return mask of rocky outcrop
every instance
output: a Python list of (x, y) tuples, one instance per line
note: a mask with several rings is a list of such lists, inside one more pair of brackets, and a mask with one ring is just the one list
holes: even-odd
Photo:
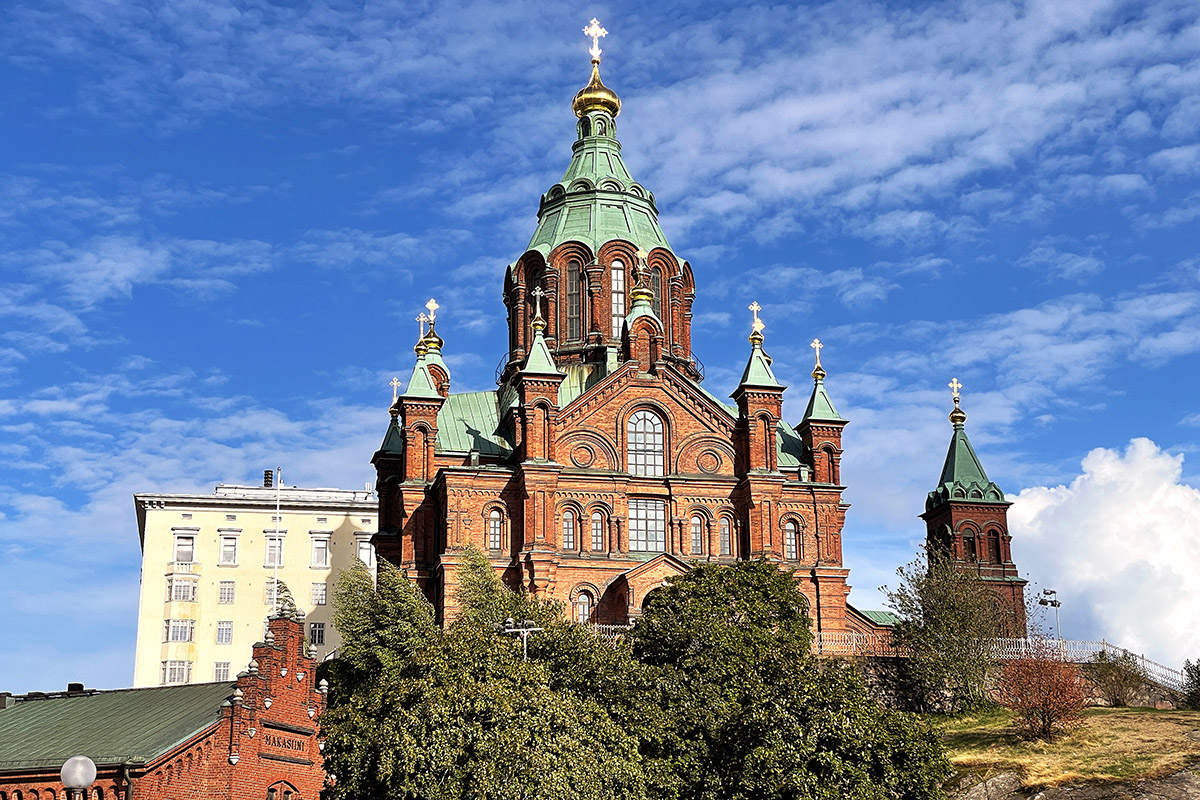
[(1038, 791), (1022, 789), (1020, 777), (1014, 772), (1005, 772), (969, 785), (959, 784), (948, 793), (951, 800), (1200, 800), (1200, 767), (1194, 766), (1167, 777), (1122, 783), (1066, 785)]

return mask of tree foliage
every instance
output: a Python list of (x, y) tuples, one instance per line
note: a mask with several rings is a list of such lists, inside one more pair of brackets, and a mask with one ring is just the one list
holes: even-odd
[(1015, 713), (1018, 730), (1031, 738), (1052, 739), (1082, 722), (1081, 713), (1088, 700), (1084, 679), (1078, 666), (1066, 660), (1053, 642), (1042, 638), (1031, 641), (1030, 649), (1020, 657), (1006, 661), (1002, 668), (998, 685), (1000, 703)]
[(1184, 707), (1193, 710), (1200, 710), (1200, 658), (1195, 662), (1185, 660), (1183, 669), (1184, 677), (1183, 697), (1182, 702)]
[[(467, 550), (457, 575), (460, 616), (445, 632), (436, 625), (431, 607), (400, 572), (381, 562), (376, 582), (364, 568), (350, 569), (337, 585), (335, 619), (345, 643), (330, 674), (329, 706), (320, 720), (326, 739), (326, 769), (336, 777), (326, 793), (327, 800), (402, 798), (620, 798), (665, 800), (937, 797), (948, 768), (938, 739), (909, 716), (884, 711), (869, 696), (858, 672), (844, 664), (814, 660), (803, 599), (791, 577), (766, 562), (700, 566), (653, 593), (637, 626), (617, 643), (562, 618), (561, 607), (505, 588), (482, 552)], [(529, 640), (529, 661), (522, 660), (520, 642), (493, 629), (505, 617), (537, 620), (545, 630)]]
[(900, 580), (896, 589), (882, 588), (890, 605), (902, 620), (892, 629), (894, 641), (909, 652), (904, 667), (913, 699), (924, 709), (941, 709), (958, 712), (987, 704), (987, 682), (995, 667), (995, 641), (1009, 629), (1011, 614), (984, 582), (960, 569), (940, 550), (926, 545), (919, 558), (896, 571)]
[(1113, 707), (1127, 707), (1134, 702), (1143, 689), (1146, 681), (1145, 675), (1135, 656), (1125, 650), (1119, 654), (1101, 651), (1096, 653), (1088, 667), (1088, 672), (1104, 699)]

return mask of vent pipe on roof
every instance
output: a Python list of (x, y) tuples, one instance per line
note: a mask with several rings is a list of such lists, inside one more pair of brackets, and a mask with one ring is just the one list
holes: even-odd
[(268, 469), (264, 470), (263, 477), (263, 484), (264, 488), (269, 488), (273, 487), (273, 483), (274, 477), (273, 470)]
[(69, 682), (67, 685), (67, 693), (82, 693), (85, 689), (84, 684), (81, 682)]

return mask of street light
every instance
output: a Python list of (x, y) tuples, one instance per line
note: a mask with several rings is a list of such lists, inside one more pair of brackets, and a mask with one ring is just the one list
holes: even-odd
[(68, 759), (61, 768), (60, 777), (63, 784), (72, 800), (76, 800), (84, 796), (86, 791), (95, 780), (97, 772), (96, 766), (92, 760), (85, 756), (75, 756)]
[(1041, 594), (1042, 595), (1037, 601), (1039, 605), (1053, 607), (1055, 611), (1056, 629), (1056, 637), (1060, 640), (1062, 639), (1061, 634), (1059, 615), (1059, 610), (1061, 603), (1057, 598), (1057, 591), (1050, 589), (1044, 589)]
[(529, 635), (544, 630), (533, 621), (529, 620), (516, 621), (511, 617), (504, 620), (503, 624), (494, 625), (493, 628), (500, 634), (520, 636), (523, 648), (523, 660), (528, 661), (527, 643)]

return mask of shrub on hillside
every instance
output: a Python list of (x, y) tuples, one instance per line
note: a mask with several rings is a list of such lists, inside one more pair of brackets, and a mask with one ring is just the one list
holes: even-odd
[(1083, 677), (1076, 665), (1065, 660), (1052, 642), (1045, 640), (1033, 640), (1027, 654), (1004, 663), (998, 686), (1000, 703), (1015, 713), (1018, 728), (1029, 737), (1050, 740), (1081, 722), (1081, 713), (1088, 699)]
[(1097, 653), (1089, 667), (1089, 673), (1106, 702), (1115, 707), (1126, 707), (1132, 704), (1145, 685), (1145, 676), (1135, 657), (1126, 651), (1119, 655), (1102, 651)]

